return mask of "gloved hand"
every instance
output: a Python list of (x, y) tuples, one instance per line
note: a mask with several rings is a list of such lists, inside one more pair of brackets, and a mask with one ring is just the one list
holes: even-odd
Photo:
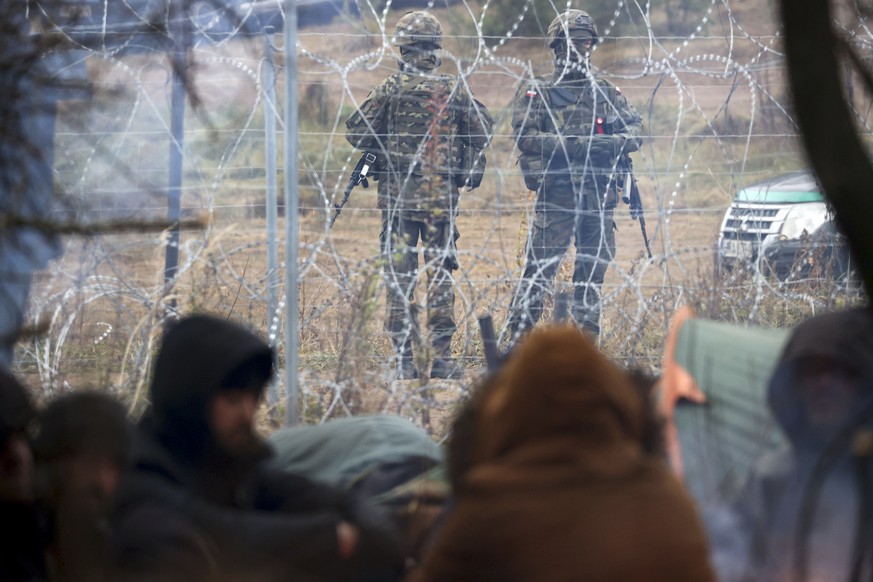
[(625, 137), (618, 135), (595, 135), (587, 139), (579, 140), (577, 147), (576, 155), (581, 158), (588, 156), (595, 160), (614, 159), (620, 155), (625, 144)]

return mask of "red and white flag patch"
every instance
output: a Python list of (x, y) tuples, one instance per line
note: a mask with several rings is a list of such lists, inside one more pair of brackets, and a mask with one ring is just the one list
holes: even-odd
[(538, 94), (536, 90), (532, 88), (529, 88), (526, 93), (526, 97), (531, 98), (535, 97)]

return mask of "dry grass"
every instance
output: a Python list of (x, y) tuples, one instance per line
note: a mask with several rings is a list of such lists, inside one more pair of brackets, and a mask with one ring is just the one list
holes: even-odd
[[(484, 367), (476, 317), (490, 311), (501, 326), (518, 276), (531, 199), (514, 164), (507, 111), (525, 60), (542, 69), (549, 57), (541, 43), (514, 39), (496, 54), (515, 59), (483, 66), (468, 80), (476, 96), (488, 105), (498, 122), (486, 178), (481, 189), (464, 195), (459, 221), (461, 262), (456, 284), (458, 330), (451, 349), (467, 366), (465, 381), (393, 381), (391, 348), (382, 328), (385, 292), (377, 261), (379, 222), (373, 190), (357, 190), (332, 231), (325, 231), (325, 197), (332, 200), (345, 177), (342, 168), (351, 153), (341, 134), (345, 114), (396, 65), (389, 56), (374, 68), (340, 76), (326, 62), (346, 66), (354, 57), (378, 46), (358, 33), (374, 24), (366, 20), (363, 25), (342, 24), (303, 32), (299, 40), (307, 52), (301, 59), (301, 194), (302, 198), (299, 296), (301, 416), (311, 423), (336, 415), (385, 411), (416, 419), (440, 436), (459, 398)], [(241, 129), (258, 130), (263, 124), (251, 71), (258, 71), (255, 43), (224, 47), (219, 56), (201, 54), (197, 77), (204, 94), (203, 109), (190, 126), (210, 130), (201, 135), (186, 182), (192, 186), (185, 199), (190, 207), (212, 204), (212, 224), (206, 232), (183, 234), (181, 276), (172, 289), (163, 288), (163, 238), (145, 235), (121, 235), (71, 241), (65, 256), (36, 282), (31, 317), (50, 322), (49, 333), (25, 345), (21, 369), (48, 394), (66, 387), (102, 386), (117, 393), (137, 412), (147, 404), (148, 371), (169, 300), (174, 299), (182, 313), (203, 310), (246, 321), (266, 334), (276, 330), (267, 308), (266, 227), (255, 206), (263, 201), (264, 178), (233, 174), (232, 168), (263, 165), (263, 149), (256, 137), (240, 140)], [(722, 279), (713, 273), (713, 249), (722, 215), (738, 185), (799, 163), (795, 136), (774, 135), (764, 127), (762, 92), (750, 90), (745, 76), (724, 76), (724, 63), (705, 58), (706, 74), (684, 71), (673, 77), (657, 71), (641, 75), (646, 43), (606, 44), (596, 58), (641, 111), (652, 134), (645, 148), (635, 156), (655, 259), (646, 261), (638, 224), (630, 220), (623, 206), (616, 211), (618, 254), (607, 275), (602, 348), (618, 361), (657, 367), (668, 322), (676, 307), (690, 302), (708, 317), (769, 325), (788, 325), (814, 309), (826, 308), (856, 297), (827, 285), (786, 286), (754, 276)], [(733, 14), (754, 35), (776, 29), (756, 2), (732, 2)], [(726, 55), (725, 39), (701, 40), (684, 53)], [(741, 37), (731, 47), (734, 63), (749, 62), (759, 46)], [(757, 79), (772, 96), (785, 94), (779, 71)], [(680, 47), (679, 41), (663, 42), (651, 56), (655, 63)], [(452, 52), (471, 58), (473, 48), (458, 40)], [(569, 286), (572, 268), (564, 265), (557, 286)], [(160, 105), (160, 87), (145, 86), (142, 91)], [(264, 420), (268, 424), (283, 416), (281, 399), (275, 415)], [(107, 83), (123, 82), (125, 74), (114, 73)], [(422, 302), (424, 281), (416, 294)]]

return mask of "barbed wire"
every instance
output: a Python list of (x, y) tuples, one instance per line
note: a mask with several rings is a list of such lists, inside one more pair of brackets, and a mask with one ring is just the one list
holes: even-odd
[[(516, 87), (550, 68), (553, 57), (541, 37), (517, 32), (533, 12), (533, 0), (518, 0), (515, 17), (500, 35), (484, 32), (496, 6), (487, 1), (455, 4), (427, 3), (446, 27), (442, 69), (460, 77), (460, 87), (484, 103), (496, 118), (482, 187), (462, 194), (457, 224), (460, 269), (454, 275), (456, 333), (450, 349), (466, 370), (466, 380), (397, 379), (395, 353), (382, 327), (387, 283), (379, 241), (382, 219), (374, 188), (357, 190), (333, 230), (327, 224), (358, 155), (344, 139), (345, 121), (377, 83), (398, 70), (393, 29), (402, 12), (389, 3), (358, 2), (359, 11), (299, 33), (299, 209), (301, 242), (297, 256), (279, 258), (298, 262), (302, 416), (311, 423), (339, 414), (386, 411), (413, 418), (437, 432), (484, 366), (476, 316), (489, 311), (501, 325), (520, 279), (528, 228), (533, 220), (533, 197), (523, 185), (510, 119)], [(788, 101), (779, 25), (756, 3), (722, 0), (694, 4), (687, 34), (664, 33), (652, 22), (672, 17), (647, 4), (617, 0), (602, 27), (606, 41), (591, 54), (597, 73), (617, 83), (643, 116), (644, 146), (634, 156), (653, 253), (646, 258), (641, 235), (622, 204), (616, 210), (618, 249), (602, 291), (601, 347), (618, 361), (659, 369), (664, 334), (674, 309), (687, 302), (711, 317), (764, 325), (790, 324), (805, 313), (856, 300), (860, 292), (846, 275), (797, 263), (785, 278), (774, 277), (758, 258), (719, 269), (718, 244), (722, 219), (738, 189), (805, 166)], [(177, 278), (168, 286), (162, 280), (166, 234), (119, 233), (67, 240), (65, 253), (36, 279), (28, 312), (30, 321), (49, 321), (48, 332), (23, 345), (16, 363), (23, 373), (36, 375), (46, 392), (98, 383), (122, 396), (134, 411), (146, 405), (148, 367), (172, 298), (182, 313), (205, 310), (247, 321), (283, 352), (284, 303), (269, 305), (270, 286), (266, 246), (281, 244), (266, 238), (264, 108), (273, 106), (267, 93), (262, 39), (247, 32), (245, 14), (213, 43), (202, 37), (189, 52), (188, 90), (196, 95), (186, 117), (182, 211), (209, 215), (205, 229), (183, 233)], [(132, 52), (135, 40), (119, 42), (108, 12), (96, 25), (106, 42), (85, 44), (71, 33), (65, 37), (81, 51), (93, 92), (89, 102), (60, 104), (55, 137), (55, 167), (64, 217), (72, 211), (79, 218), (154, 217), (165, 210), (153, 193), (165, 191), (170, 139), (170, 80), (173, 60), (163, 47)], [(558, 271), (556, 291), (571, 289), (572, 254), (567, 255)], [(424, 311), (428, 287), (421, 263), (416, 304)], [(227, 17), (218, 15), (194, 31), (209, 35)], [(862, 25), (844, 31), (864, 42), (873, 41)], [(133, 23), (157, 25), (146, 13)], [(284, 132), (283, 111), (277, 107), (279, 133)], [(869, 120), (859, 113), (858, 127), (869, 128)], [(274, 48), (287, 40), (276, 35)]]

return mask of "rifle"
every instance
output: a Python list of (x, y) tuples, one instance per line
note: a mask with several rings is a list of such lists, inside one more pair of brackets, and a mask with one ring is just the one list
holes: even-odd
[(637, 184), (633, 171), (633, 164), (632, 160), (628, 154), (623, 154), (619, 157), (618, 164), (618, 168), (623, 176), (619, 178), (619, 184), (622, 188), (623, 192), (622, 201), (630, 206), (630, 215), (633, 220), (639, 220), (642, 235), (648, 256), (648, 258), (652, 258), (652, 254), (646, 228), (645, 217), (639, 190)]
[(349, 199), (352, 191), (358, 184), (363, 184), (363, 188), (368, 188), (369, 184), (368, 177), (376, 162), (376, 155), (369, 152), (365, 152), (358, 161), (350, 177), (340, 204), (335, 204), (335, 213), (331, 219), (329, 225), (329, 229), (332, 228), (342, 209)]
[(478, 318), (480, 330), (480, 334), (483, 342), (483, 348), (488, 372), (494, 372), (500, 367), (502, 357), (498, 348), (496, 335), (494, 329), (492, 315), (482, 315)]

